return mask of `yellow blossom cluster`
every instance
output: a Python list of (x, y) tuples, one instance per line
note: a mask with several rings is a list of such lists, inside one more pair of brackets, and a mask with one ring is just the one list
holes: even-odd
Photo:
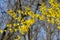
[[(13, 18), (13, 20), (16, 20), (17, 21), (17, 23), (14, 22), (14, 23), (8, 23), (7, 26), (9, 28), (9, 30), (15, 32), (19, 30), (23, 34), (26, 33), (32, 24), (34, 24), (35, 21), (32, 17), (31, 19), (27, 19), (26, 21), (22, 16), (22, 15), (25, 15), (25, 14), (23, 14), (24, 12), (20, 10), (17, 10), (18, 13), (16, 13), (13, 10), (10, 10), (8, 12), (9, 15)], [(21, 15), (21, 16), (17, 16), (17, 14)], [(29, 15), (33, 14), (33, 13), (28, 14)], [(32, 12), (32, 11), (29, 11)], [(14, 14), (16, 14), (14, 15)], [(22, 15), (21, 15), (22, 14)], [(16, 16), (15, 15), (16, 15)], [(12, 28), (13, 27), (13, 28)]]
[[(43, 1), (41, 4), (40, 10), (42, 14), (43, 15), (47, 18), (47, 22), (50, 23), (60, 25), (60, 5), (59, 7), (60, 3), (57, 2), (57, 0), (49, 0), (50, 7), (47, 7), (45, 3)], [(58, 29), (60, 29), (60, 26), (57, 26)]]
[(18, 35), (17, 36), (14, 40), (20, 40), (21, 37)]

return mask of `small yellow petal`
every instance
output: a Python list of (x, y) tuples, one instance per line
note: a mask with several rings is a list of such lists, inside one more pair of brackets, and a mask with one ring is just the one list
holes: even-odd
[(16, 26), (18, 25), (15, 23), (13, 23), (14, 28)]

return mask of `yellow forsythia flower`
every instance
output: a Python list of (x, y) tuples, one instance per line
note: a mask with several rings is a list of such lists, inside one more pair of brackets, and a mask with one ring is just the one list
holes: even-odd
[(2, 33), (4, 31), (0, 29), (0, 33)]
[(40, 17), (40, 14), (35, 14), (35, 17), (38, 18)]
[(5, 25), (8, 27), (12, 27), (12, 24), (7, 23), (9, 24)]
[(38, 18), (43, 21), (45, 19), (44, 15), (43, 15)]
[(58, 22), (60, 22), (59, 18), (56, 18), (55, 22), (56, 20), (56, 24), (58, 24)]
[(58, 13), (60, 13), (60, 9), (58, 7)]
[(10, 9), (7, 13), (11, 16), (13, 15), (12, 12), (13, 14), (13, 10)]
[(13, 40), (20, 40), (17, 38), (15, 39)]
[(23, 14), (23, 11), (21, 10), (17, 10), (17, 11), (19, 14)]
[(14, 18), (19, 22), (20, 22), (22, 17), (17, 17), (19, 18)]
[(56, 14), (56, 17), (60, 18), (60, 14)]
[(15, 32), (17, 32), (17, 29), (14, 29)]
[(34, 17), (34, 12), (33, 11), (29, 11), (28, 14), (28, 15), (32, 17), (33, 15)]
[(29, 19), (24, 22), (27, 24), (28, 26), (28, 24), (32, 25), (35, 21), (34, 19)]
[(25, 7), (25, 11), (30, 11), (31, 10), (30, 7)]
[(21, 38), (18, 34), (17, 36), (19, 40)]
[(51, 15), (52, 14), (53, 8), (49, 8), (48, 11)]
[(49, 0), (49, 3), (51, 3), (55, 1), (56, 0)]
[(20, 29), (20, 31), (23, 35), (26, 31), (27, 33), (27, 26), (23, 25), (22, 25)]
[(8, 30), (3, 30), (6, 32)]
[(51, 18), (51, 23), (54, 24), (54, 18)]
[(18, 16), (17, 15), (14, 11), (10, 9), (7, 13), (12, 17), (14, 18)]
[(50, 23), (51, 22), (50, 18), (47, 18), (47, 22)]
[(11, 29), (10, 27), (9, 30), (12, 34), (13, 30), (12, 27)]
[(16, 16), (18, 15), (14, 12), (12, 16), (14, 18), (18, 17)]
[(58, 26), (57, 27), (60, 31), (60, 26)]
[(21, 23), (17, 23), (18, 27), (20, 24)]
[(14, 28), (16, 26), (18, 25), (15, 23), (13, 23)]

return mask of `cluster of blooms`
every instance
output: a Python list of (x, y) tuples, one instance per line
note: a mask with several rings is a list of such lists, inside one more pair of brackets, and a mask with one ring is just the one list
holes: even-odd
[(57, 24), (58, 25), (57, 28), (60, 29), (60, 5), (59, 7), (60, 3), (57, 2), (57, 0), (49, 0), (50, 7), (47, 7), (45, 3), (43, 1), (40, 8), (40, 10), (42, 14), (43, 15), (47, 18), (47, 22), (53, 24)]

